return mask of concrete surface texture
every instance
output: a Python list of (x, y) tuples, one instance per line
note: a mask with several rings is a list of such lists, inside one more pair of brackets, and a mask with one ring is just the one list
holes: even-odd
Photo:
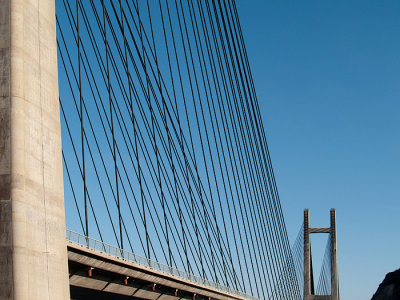
[(67, 251), (65, 236), (65, 220), (62, 171), (60, 122), (59, 117), (55, 9), (55, 0), (0, 0), (0, 299), (69, 299)]

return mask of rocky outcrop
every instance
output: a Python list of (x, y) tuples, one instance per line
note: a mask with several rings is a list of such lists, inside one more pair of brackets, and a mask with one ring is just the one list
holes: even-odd
[(396, 271), (388, 273), (383, 281), (379, 286), (376, 292), (373, 296), (371, 300), (399, 300), (400, 298), (400, 269), (396, 270)]

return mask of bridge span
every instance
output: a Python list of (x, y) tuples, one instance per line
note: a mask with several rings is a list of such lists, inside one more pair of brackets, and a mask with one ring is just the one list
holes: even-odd
[(257, 300), (256, 298), (225, 286), (148, 259), (69, 230), (67, 230), (67, 239), (69, 278), (72, 299), (88, 299), (85, 297), (105, 297), (109, 299), (117, 295), (119, 300), (126, 296), (143, 299), (203, 299), (240, 300), (244, 299)]

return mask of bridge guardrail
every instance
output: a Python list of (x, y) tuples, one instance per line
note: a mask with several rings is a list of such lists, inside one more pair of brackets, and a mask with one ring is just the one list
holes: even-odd
[(146, 258), (125, 250), (116, 247), (67, 229), (66, 233), (66, 237), (68, 241), (88, 248), (94, 250), (114, 256), (127, 261), (136, 263), (142, 266), (169, 274), (179, 278), (191, 281), (195, 283), (200, 284), (240, 297), (251, 300), (260, 300), (257, 298), (246, 294), (240, 291), (235, 290), (229, 287), (211, 281), (203, 278), (169, 266)]

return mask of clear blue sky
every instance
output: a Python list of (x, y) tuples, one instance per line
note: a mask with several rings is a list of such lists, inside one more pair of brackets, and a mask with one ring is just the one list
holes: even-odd
[[(400, 267), (400, 240), (398, 232), (400, 225), (400, 193), (399, 189), (400, 151), (400, 1), (320, 1), (249, 1), (239, 0), (237, 4), (262, 113), (290, 238), (292, 242), (302, 222), (302, 210), (309, 207), (311, 215), (311, 226), (329, 226), (329, 208), (337, 208), (340, 291), (342, 300), (370, 299), (386, 273)], [(315, 259), (321, 256), (315, 253)]]

